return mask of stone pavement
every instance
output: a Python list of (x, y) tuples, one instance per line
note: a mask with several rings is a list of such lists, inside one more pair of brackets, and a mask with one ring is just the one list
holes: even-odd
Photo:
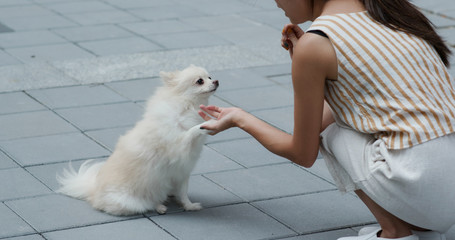
[[(293, 108), (289, 56), (279, 45), (281, 27), (288, 21), (272, 0), (0, 0), (0, 239), (32, 240), (110, 239), (285, 239), (289, 240), (332, 239), (355, 234), (361, 226), (374, 223), (374, 219), (358, 198), (350, 194), (343, 195), (338, 192), (321, 159), (311, 169), (305, 169), (269, 153), (247, 134), (235, 129), (209, 138), (199, 162), (191, 177), (189, 194), (193, 201), (202, 203), (205, 208), (197, 212), (184, 212), (172, 201), (167, 215), (148, 214), (129, 217), (115, 217), (93, 210), (87, 203), (54, 193), (57, 186), (55, 175), (72, 161), (77, 167), (85, 159), (104, 160), (111, 152), (117, 139), (140, 118), (144, 102), (160, 82), (157, 76), (159, 71), (180, 69), (192, 64), (206, 67), (221, 84), (211, 103), (223, 106), (240, 106), (285, 131), (291, 132)], [(455, 48), (455, 2), (451, 0), (417, 0), (416, 4), (422, 8), (451, 46)], [(448, 240), (455, 240), (455, 227), (448, 234)]]

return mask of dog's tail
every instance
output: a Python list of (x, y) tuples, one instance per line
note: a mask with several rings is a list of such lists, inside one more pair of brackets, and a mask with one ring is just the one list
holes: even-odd
[(64, 169), (61, 175), (57, 173), (57, 180), (61, 186), (57, 191), (58, 192), (75, 198), (82, 199), (86, 199), (94, 189), (96, 185), (96, 178), (99, 171), (101, 167), (104, 162), (94, 163), (93, 164), (93, 160), (88, 160), (82, 164), (78, 172), (76, 172), (70, 163), (68, 169)]

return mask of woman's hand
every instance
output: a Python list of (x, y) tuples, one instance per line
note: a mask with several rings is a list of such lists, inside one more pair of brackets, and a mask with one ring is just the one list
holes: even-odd
[(282, 31), (282, 35), (281, 44), (283, 48), (289, 51), (292, 60), (293, 52), (293, 47), (296, 46), (298, 39), (304, 35), (304, 31), (297, 25), (291, 24), (286, 24), (283, 29)]
[(206, 124), (200, 127), (212, 131), (209, 135), (214, 135), (220, 132), (230, 128), (236, 126), (236, 121), (244, 111), (242, 109), (233, 107), (227, 108), (223, 108), (212, 105), (208, 106), (200, 105), (201, 110), (197, 112), (203, 119), (207, 121), (213, 119), (217, 120)]

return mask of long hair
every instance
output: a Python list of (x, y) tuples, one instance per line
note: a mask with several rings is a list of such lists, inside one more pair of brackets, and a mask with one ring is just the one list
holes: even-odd
[(449, 56), (451, 52), (440, 36), (436, 32), (434, 27), (430, 21), (418, 9), (418, 8), (407, 0), (361, 0), (370, 15), (377, 21), (394, 30), (399, 30), (419, 37), (425, 40), (435, 48), (445, 66), (449, 67)]

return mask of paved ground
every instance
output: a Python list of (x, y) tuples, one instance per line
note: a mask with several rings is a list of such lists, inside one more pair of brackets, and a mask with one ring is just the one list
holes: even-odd
[[(118, 136), (129, 128), (140, 118), (144, 101), (160, 83), (156, 73), (162, 70), (177, 70), (192, 63), (206, 67), (221, 83), (221, 87), (212, 99), (212, 103), (224, 106), (240, 106), (287, 132), (292, 132), (292, 91), (290, 83), (290, 63), (288, 55), (279, 47), (280, 30), (287, 20), (272, 0), (63, 0), (0, 0), (0, 239), (32, 240), (45, 239), (198, 239), (317, 239), (328, 240), (355, 234), (362, 225), (374, 223), (374, 218), (356, 197), (350, 194), (342, 195), (337, 191), (321, 158), (312, 169), (304, 169), (269, 153), (244, 132), (234, 130), (209, 138), (199, 162), (191, 178), (189, 198), (203, 204), (206, 208), (198, 212), (184, 212), (171, 202), (171, 212), (160, 216), (153, 213), (126, 218), (110, 216), (96, 211), (84, 202), (53, 193), (57, 186), (55, 176), (70, 160), (76, 165), (87, 159), (105, 159), (111, 152)], [(451, 0), (420, 0), (415, 3), (422, 8), (451, 46), (455, 48), (455, 3)], [(448, 234), (448, 240), (455, 240), (455, 227)]]

